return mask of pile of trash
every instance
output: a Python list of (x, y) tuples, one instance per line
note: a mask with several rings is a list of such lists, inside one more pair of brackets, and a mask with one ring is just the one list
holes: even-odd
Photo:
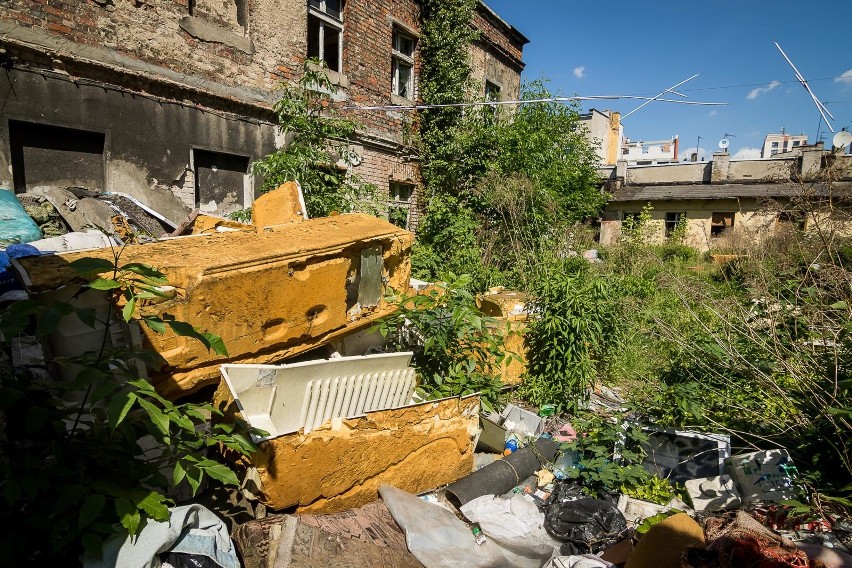
[[(379, 501), (340, 513), (272, 515), (233, 526), (234, 554), (238, 553), (247, 568), (402, 566), (434, 568), (499, 567), (538, 568), (684, 567), (693, 568), (852, 566), (852, 524), (848, 519), (801, 514), (783, 502), (797, 497), (796, 469), (787, 451), (777, 449), (732, 456), (726, 436), (648, 428), (650, 456), (644, 467), (668, 480), (678, 479), (686, 489), (686, 498), (661, 505), (618, 494), (589, 493), (573, 470), (582, 467), (575, 451), (564, 446), (579, 434), (569, 422), (553, 427), (555, 416), (542, 416), (511, 404), (499, 414), (482, 417), (483, 430), (473, 472), (439, 489), (415, 494), (387, 484), (378, 486)], [(502, 452), (492, 450), (494, 428), (503, 435)], [(611, 391), (603, 395), (613, 407), (619, 396)], [(544, 406), (538, 413), (550, 415), (554, 409)], [(128, 541), (128, 550), (139, 550)]]

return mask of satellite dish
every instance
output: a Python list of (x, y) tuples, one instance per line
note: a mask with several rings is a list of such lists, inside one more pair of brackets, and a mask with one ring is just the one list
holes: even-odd
[(728, 139), (723, 138), (718, 144), (719, 148), (725, 150), (729, 147), (730, 143)]
[(833, 146), (836, 148), (846, 148), (852, 141), (852, 132), (846, 131), (840, 131), (835, 134), (833, 138)]

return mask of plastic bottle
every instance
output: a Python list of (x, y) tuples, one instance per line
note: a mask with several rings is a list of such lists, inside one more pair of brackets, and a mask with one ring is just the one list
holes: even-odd
[(556, 460), (553, 465), (553, 473), (557, 480), (562, 480), (568, 477), (568, 473), (571, 469), (575, 468), (579, 457), (575, 450), (564, 450), (560, 456)]
[(507, 455), (516, 451), (519, 446), (519, 442), (517, 437), (514, 433), (510, 433), (505, 442), (504, 451), (504, 455)]

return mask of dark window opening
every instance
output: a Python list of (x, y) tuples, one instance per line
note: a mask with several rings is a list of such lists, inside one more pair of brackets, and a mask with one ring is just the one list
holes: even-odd
[(665, 236), (670, 237), (675, 231), (680, 223), (685, 222), (686, 216), (686, 212), (667, 212), (665, 215)]
[(75, 186), (82, 187), (92, 190), (103, 190), (105, 185), (104, 162), (105, 133), (101, 133), (20, 121), (9, 120), (10, 149), (14, 188), (16, 193), (21, 193), (40, 185), (46, 185), (62, 187)]
[(308, 58), (323, 60), (329, 69), (336, 72), (341, 72), (342, 68), (341, 64), (343, 27), (342, 23), (343, 7), (343, 0), (308, 0)]
[(236, 0), (237, 22), (243, 29), (247, 29), (248, 25), (248, 0)]
[(734, 223), (735, 213), (731, 212), (712, 212), (711, 223), (710, 237), (719, 237), (727, 230), (733, 227)]
[(389, 222), (404, 229), (408, 228), (409, 224), (415, 186), (411, 184), (399, 182), (391, 182), (389, 187), (391, 203), (389, 207), (388, 216)]
[(221, 214), (245, 208), (245, 190), (249, 168), (249, 157), (194, 149), (193, 154), (193, 160), (195, 176), (196, 205), (207, 210), (214, 209)]
[(414, 58), (415, 40), (394, 28), (392, 38), (392, 93), (403, 98), (414, 99)]
[(496, 84), (486, 80), (485, 83), (485, 92), (484, 92), (486, 100), (491, 101), (500, 101), (501, 90), (500, 86), (496, 85)]

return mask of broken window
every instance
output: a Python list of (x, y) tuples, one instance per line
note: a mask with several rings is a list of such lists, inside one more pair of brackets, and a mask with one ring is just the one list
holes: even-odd
[(20, 121), (9, 120), (9, 128), (11, 161), (14, 187), (16, 193), (26, 192), (38, 186), (81, 187), (92, 190), (105, 190), (105, 173), (104, 156), (105, 134), (101, 133)]
[(343, 0), (309, 0), (308, 7), (308, 58), (323, 60), (329, 69), (336, 72), (342, 72)]
[(393, 31), (392, 42), (392, 93), (397, 96), (409, 99), (414, 99), (414, 56), (415, 40), (395, 28)]
[(686, 217), (686, 212), (666, 212), (665, 215), (665, 236), (670, 237), (674, 232), (677, 228), (680, 223), (685, 221)]
[(391, 202), (388, 213), (388, 220), (393, 224), (403, 229), (407, 229), (409, 225), (409, 221), (415, 187), (411, 184), (399, 182), (390, 182), (390, 194)]
[(735, 214), (734, 212), (712, 212), (711, 223), (710, 237), (719, 237), (728, 229), (733, 227)]
[(501, 90), (500, 86), (487, 80), (485, 82), (485, 96), (486, 100), (491, 101), (500, 101)]
[(250, 184), (249, 169), (249, 157), (194, 149), (193, 156), (195, 179), (196, 203), (199, 209), (206, 211), (213, 211), (224, 214), (245, 208), (246, 202), (245, 197), (247, 184)]

